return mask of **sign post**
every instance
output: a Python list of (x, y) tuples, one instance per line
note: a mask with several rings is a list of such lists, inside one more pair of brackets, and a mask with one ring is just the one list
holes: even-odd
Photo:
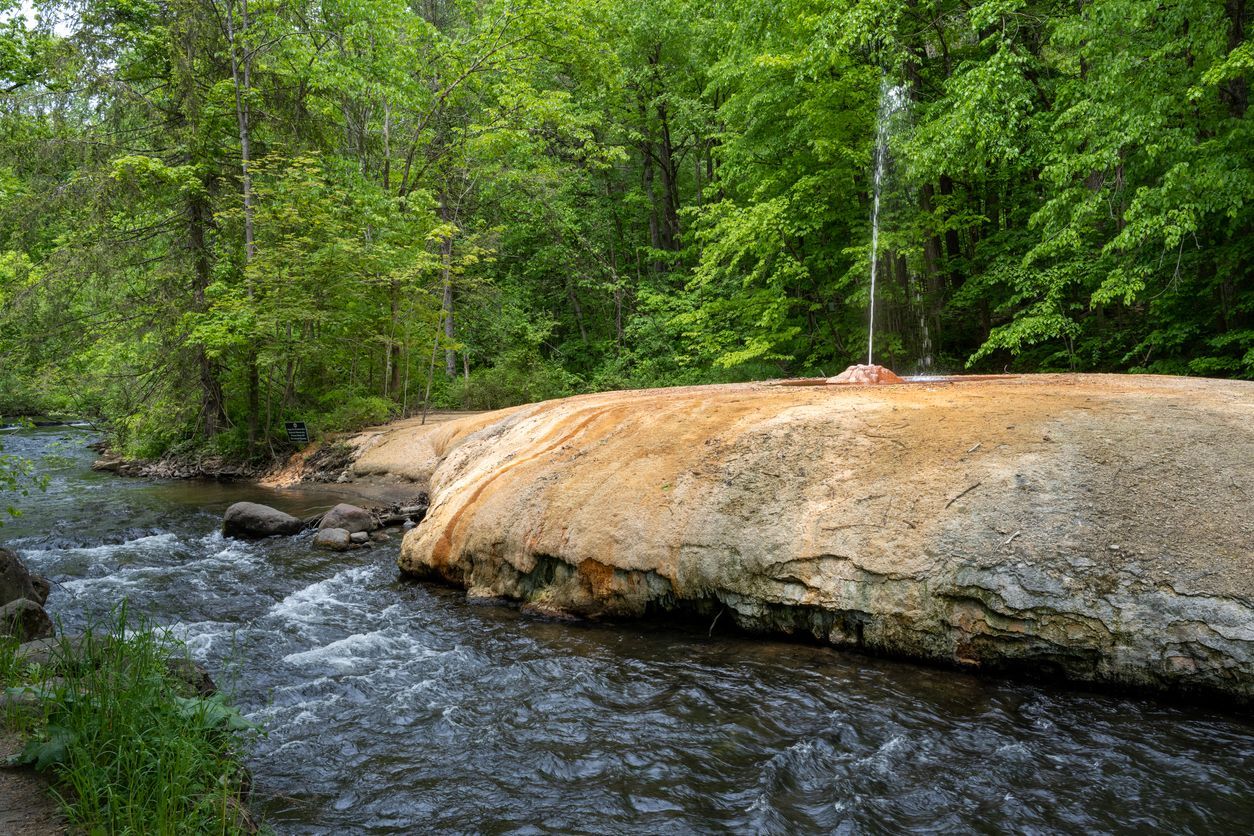
[(285, 422), (285, 428), (288, 439), (293, 443), (298, 444), (305, 444), (309, 443), (309, 434), (305, 422)]

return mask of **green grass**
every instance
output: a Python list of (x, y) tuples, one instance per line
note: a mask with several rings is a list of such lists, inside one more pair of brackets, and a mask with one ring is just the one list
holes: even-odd
[(0, 644), (0, 675), (9, 694), (25, 693), (39, 698), (33, 707), (9, 707), (7, 722), (29, 736), (19, 759), (47, 772), (72, 825), (89, 833), (134, 834), (238, 833), (254, 831), (244, 806), (248, 782), (242, 756), (256, 731), (218, 695), (203, 697), (171, 672), (170, 658), (187, 658), (184, 646), (163, 630), (142, 623), (128, 624), (124, 605), (102, 626), (86, 631), (78, 643), (61, 641), (46, 664), (28, 664), (15, 658), (17, 644), (9, 639)]

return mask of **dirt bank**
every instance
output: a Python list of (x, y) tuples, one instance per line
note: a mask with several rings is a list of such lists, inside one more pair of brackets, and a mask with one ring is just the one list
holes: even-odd
[[(60, 836), (69, 832), (68, 825), (52, 795), (46, 780), (29, 768), (19, 767), (0, 768), (0, 832), (12, 836)], [(9, 759), (21, 751), (24, 741), (20, 735), (9, 729), (0, 726), (0, 759)]]
[(351, 484), (354, 491), (368, 498), (379, 500), (404, 499), (428, 488), (431, 475), (449, 451), (469, 435), (514, 410), (503, 410), (498, 412), (438, 411), (429, 413), (425, 418), (413, 417), (351, 433), (339, 434), (294, 454), (286, 463), (273, 469), (258, 480), (263, 487), (280, 488), (323, 482)]

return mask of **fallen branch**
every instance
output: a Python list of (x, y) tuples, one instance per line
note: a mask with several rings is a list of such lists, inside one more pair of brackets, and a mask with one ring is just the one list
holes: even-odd
[(980, 480), (967, 488), (947, 502), (945, 506), (946, 509), (953, 505), (956, 501), (972, 491), (982, 483)]

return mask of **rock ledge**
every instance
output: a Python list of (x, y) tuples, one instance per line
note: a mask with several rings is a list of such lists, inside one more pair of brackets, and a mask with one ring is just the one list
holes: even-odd
[(1254, 391), (1254, 383), (1154, 377), (1045, 375), (866, 387), (738, 385), (584, 395), (477, 418), (464, 434), (446, 424), (440, 437), (456, 439), (431, 466), (432, 505), (425, 522), (404, 537), (400, 570), (525, 603), (537, 611), (595, 617), (684, 612), (727, 619), (748, 630), (810, 636), (840, 646), (983, 670), (1028, 670), (1086, 683), (1208, 695), (1243, 704), (1254, 700)]

